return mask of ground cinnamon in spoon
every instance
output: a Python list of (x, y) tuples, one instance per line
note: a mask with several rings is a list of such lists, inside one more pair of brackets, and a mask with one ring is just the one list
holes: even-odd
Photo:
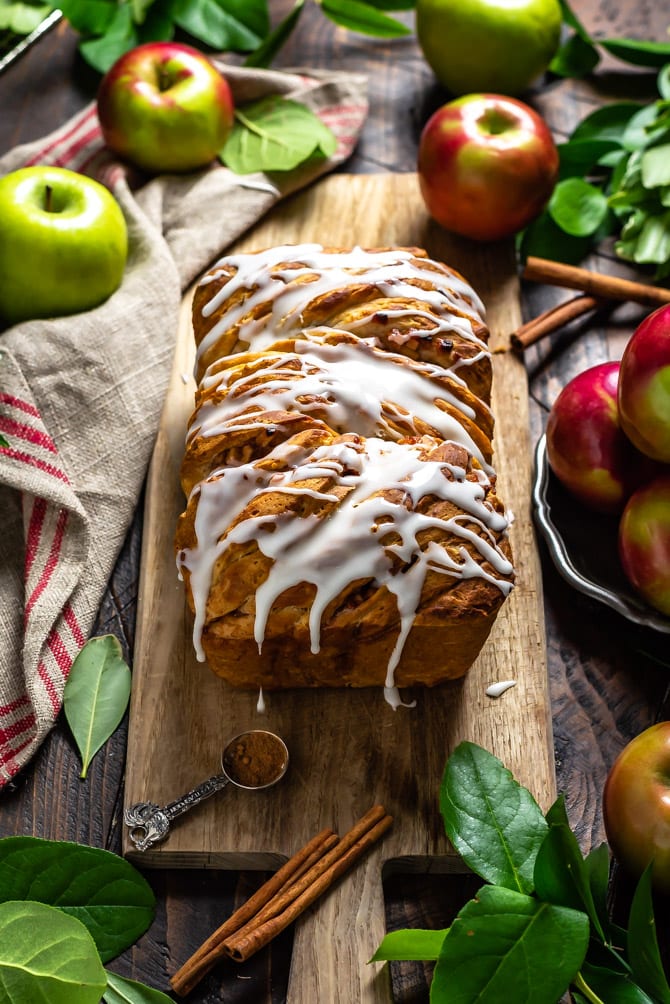
[(230, 780), (239, 785), (250, 788), (262, 787), (275, 781), (282, 775), (287, 763), (286, 751), (280, 740), (271, 733), (259, 730), (245, 733), (233, 740), (226, 748), (223, 755), (223, 768)]

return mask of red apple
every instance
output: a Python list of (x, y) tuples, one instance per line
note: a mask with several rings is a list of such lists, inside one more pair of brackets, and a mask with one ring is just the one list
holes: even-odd
[(656, 468), (649, 459), (637, 452), (620, 428), (617, 407), (617, 394), (619, 363), (612, 361), (593, 366), (574, 377), (560, 392), (551, 409), (546, 429), (547, 457), (551, 468), (558, 479), (573, 495), (590, 508), (605, 513), (621, 512), (629, 496)]
[(548, 125), (534, 110), (519, 100), (495, 94), (470, 94), (447, 103), (435, 112), (425, 125), (420, 138), (418, 158), (418, 173), (421, 192), (429, 214), (446, 229), (476, 240), (489, 241), (509, 237), (522, 229), (540, 213), (552, 192), (558, 176), (559, 156)]
[(604, 823), (608, 841), (615, 857), (632, 876), (639, 876), (653, 859), (652, 882), (660, 890), (670, 894), (670, 721), (664, 721), (648, 728), (630, 742), (619, 755), (608, 774), (603, 795)]
[(103, 136), (108, 147), (140, 168), (153, 173), (190, 171), (208, 165), (223, 147), (233, 125), (233, 100), (228, 83), (204, 54), (189, 46), (173, 42), (149, 42), (123, 54), (102, 78), (97, 97), (97, 109)]
[(626, 576), (636, 590), (650, 605), (670, 617), (670, 470), (640, 488), (630, 497), (622, 514), (619, 525), (619, 555)]
[(670, 463), (670, 304), (659, 308), (649, 315), (637, 328), (627, 343), (622, 356), (619, 390), (619, 409), (622, 428), (639, 450), (664, 463)]

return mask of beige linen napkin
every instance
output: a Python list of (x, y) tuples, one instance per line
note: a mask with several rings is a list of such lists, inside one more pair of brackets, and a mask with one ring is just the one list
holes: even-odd
[(355, 145), (367, 113), (365, 77), (335, 72), (246, 70), (215, 60), (230, 84), (237, 105), (276, 92), (307, 104), (333, 129), (339, 143), (332, 158), (282, 176), (236, 176), (221, 165), (183, 176), (139, 177), (116, 161), (102, 143), (94, 103), (46, 139), (14, 149), (0, 160), (0, 175), (27, 164), (55, 164), (95, 176), (110, 187), (123, 208), (129, 228), (130, 252), (122, 286), (107, 302), (92, 311), (68, 317), (22, 323), (0, 333), (0, 432), (10, 445), (0, 448), (0, 788), (29, 761), (60, 712), (64, 684), (73, 660), (87, 638), (137, 504), (155, 438), (170, 369), (182, 292), (202, 270), (280, 199), (346, 160)]

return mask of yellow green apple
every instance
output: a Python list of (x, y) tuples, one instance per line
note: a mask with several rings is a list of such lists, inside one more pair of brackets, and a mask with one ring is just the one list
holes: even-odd
[(7, 325), (25, 320), (77, 313), (97, 306), (109, 297), (121, 283), (126, 265), (128, 242), (126, 222), (118, 202), (107, 188), (93, 179), (65, 168), (46, 166), (34, 166), (19, 169), (0, 178), (0, 317)]
[(426, 60), (441, 83), (455, 96), (481, 91), (492, 91), (514, 96), (522, 93), (546, 70), (558, 47), (561, 32), (562, 16), (559, 0), (416, 0), (416, 27), (418, 40)]
[(134, 48), (123, 54), (102, 78), (97, 95), (97, 108), (100, 125), (107, 146), (126, 160), (150, 173), (185, 172), (204, 167), (212, 161), (223, 147), (233, 125), (233, 100), (228, 83), (205, 54), (190, 46), (175, 42), (150, 42)]

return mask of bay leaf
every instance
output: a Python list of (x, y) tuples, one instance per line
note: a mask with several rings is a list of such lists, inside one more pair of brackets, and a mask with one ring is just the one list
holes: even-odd
[(108, 983), (103, 998), (106, 1004), (173, 1004), (173, 999), (162, 992), (145, 985), (139, 982), (128, 979), (108, 971), (107, 976)]
[(65, 841), (55, 841), (29, 836), (17, 836), (0, 839), (0, 901), (37, 901), (60, 909), (80, 921), (88, 930), (96, 945), (103, 962), (109, 961), (134, 943), (147, 929), (153, 920), (155, 912), (155, 897), (147, 881), (131, 863), (107, 850)]
[(117, 728), (123, 718), (129, 701), (131, 686), (130, 670), (123, 658), (120, 643), (113, 635), (104, 635), (90, 640), (80, 651), (71, 668), (64, 690), (63, 704), (65, 715), (82, 758), (81, 779), (85, 778), (92, 758)]
[(106, 975), (93, 940), (84, 926), (77, 920), (52, 907), (40, 903), (11, 901), (0, 904), (0, 1003), (5, 1004), (98, 1004), (107, 983)]
[(273, 95), (240, 109), (236, 109), (234, 127), (220, 156), (226, 166), (236, 173), (241, 175), (260, 172), (290, 171), (313, 155), (330, 156), (335, 150), (336, 140), (331, 130), (306, 106), (299, 102)]

